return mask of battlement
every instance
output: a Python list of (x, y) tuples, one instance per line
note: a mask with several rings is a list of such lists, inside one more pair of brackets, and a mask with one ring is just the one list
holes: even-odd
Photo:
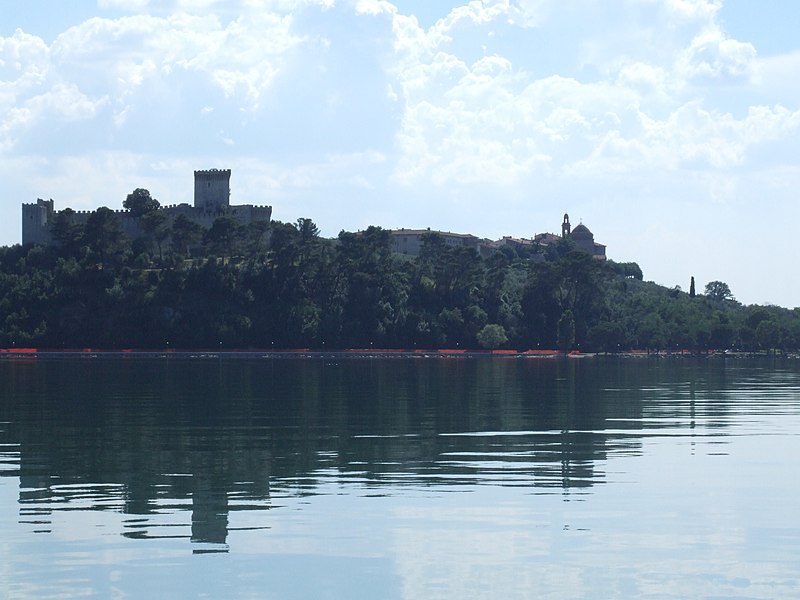
[(34, 203), (22, 203), (22, 207), (35, 207), (39, 210), (43, 209), (52, 211), (54, 207), (54, 202), (52, 199), (46, 200), (40, 198)]
[[(74, 210), (73, 213), (75, 215), (84, 215), (88, 216), (97, 211), (95, 210)], [(108, 209), (115, 214), (124, 215), (130, 215), (130, 211), (127, 209)]]
[(210, 169), (206, 170), (194, 170), (195, 179), (200, 178), (206, 180), (229, 180), (231, 175), (231, 169)]

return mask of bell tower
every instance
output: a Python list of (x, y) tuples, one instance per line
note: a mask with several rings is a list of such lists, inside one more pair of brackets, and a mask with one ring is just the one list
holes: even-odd
[(562, 226), (562, 238), (565, 238), (569, 236), (571, 232), (571, 225), (569, 221), (569, 217), (566, 212), (564, 215)]

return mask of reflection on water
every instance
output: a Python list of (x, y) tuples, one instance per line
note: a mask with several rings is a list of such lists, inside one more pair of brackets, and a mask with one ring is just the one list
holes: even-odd
[[(6, 550), (45, 560), (48, 554), (87, 568), (96, 552), (110, 552), (123, 566), (143, 546), (156, 553), (184, 549), (196, 554), (225, 553), (282, 558), (315, 555), (314, 570), (335, 556), (341, 560), (326, 576), (336, 591), (336, 576), (373, 563), (382, 597), (479, 597), (536, 591), (590, 597), (608, 577), (607, 553), (623, 555), (631, 549), (629, 568), (639, 575), (617, 575), (606, 597), (645, 593), (664, 572), (677, 553), (729, 547), (728, 561), (764, 554), (763, 537), (800, 560), (797, 517), (762, 524), (744, 540), (727, 526), (751, 514), (738, 503), (761, 501), (779, 478), (782, 493), (800, 491), (783, 473), (793, 462), (776, 450), (796, 451), (800, 409), (800, 375), (797, 365), (715, 360), (358, 359), (337, 361), (300, 359), (252, 361), (109, 360), (0, 362), (0, 493), (16, 482), (17, 497), (0, 496), (2, 512), (17, 514), (16, 523), (0, 524)], [(583, 568), (561, 566), (569, 577), (550, 581), (537, 569), (534, 582), (531, 561), (544, 566), (559, 556), (581, 557)], [(631, 533), (658, 542), (646, 564), (636, 566), (643, 555)], [(753, 484), (725, 479), (728, 469), (766, 478)], [(718, 574), (708, 589), (731, 591), (735, 578)], [(575, 502), (594, 507), (576, 523), (568, 523)], [(474, 573), (489, 565), (495, 570), (480, 580), (493, 589), (475, 588)], [(0, 584), (14, 582), (21, 598), (27, 584), (0, 572)], [(255, 577), (252, 565), (241, 559), (236, 576)], [(460, 573), (472, 584), (459, 592), (451, 580)], [(684, 538), (675, 547), (676, 523), (688, 523)], [(358, 568), (337, 554), (337, 548), (358, 558)], [(296, 585), (282, 595), (319, 592)], [(35, 548), (34, 539), (51, 539), (48, 550)], [(718, 497), (690, 498), (699, 487)], [(61, 579), (52, 593), (63, 593), (69, 579)], [(422, 556), (440, 566), (422, 565), (411, 557)], [(710, 527), (709, 514), (727, 528)], [(459, 556), (448, 568), (445, 555)], [(785, 581), (798, 581), (796, 569)]]

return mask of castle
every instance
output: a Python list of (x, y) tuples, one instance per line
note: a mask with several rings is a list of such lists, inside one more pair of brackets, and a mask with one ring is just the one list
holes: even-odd
[[(230, 183), (231, 169), (194, 170), (194, 206), (185, 203), (160, 207), (158, 210), (164, 213), (168, 218), (167, 223), (171, 224), (178, 215), (184, 215), (194, 222), (206, 228), (210, 227), (216, 218), (223, 216), (230, 216), (242, 225), (260, 221), (271, 221), (272, 206), (230, 205)], [(47, 244), (52, 242), (50, 227), (59, 211), (55, 211), (53, 200), (37, 199), (36, 203), (22, 203), (22, 244), (42, 243)], [(139, 220), (127, 210), (115, 210), (124, 232), (134, 238), (141, 235)], [(72, 211), (71, 218), (74, 223), (85, 223), (93, 211)]]

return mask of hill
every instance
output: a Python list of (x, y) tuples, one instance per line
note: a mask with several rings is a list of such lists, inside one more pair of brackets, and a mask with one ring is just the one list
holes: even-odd
[(722, 282), (710, 282), (703, 294), (693, 294), (644, 281), (638, 264), (596, 260), (566, 240), (547, 247), (503, 248), (484, 258), (471, 248), (447, 246), (437, 234), (427, 235), (417, 258), (393, 253), (389, 231), (373, 226), (362, 232), (341, 232), (336, 239), (322, 239), (312, 221), (239, 224), (222, 216), (207, 230), (179, 221), (169, 226), (144, 228), (145, 234), (132, 240), (125, 236), (111, 211), (101, 209), (84, 225), (54, 232), (58, 244), (0, 247), (0, 346), (54, 348), (345, 348), (511, 348), (519, 350), (554, 348), (585, 351), (738, 349), (747, 351), (800, 348), (800, 313), (773, 306), (741, 306)]

